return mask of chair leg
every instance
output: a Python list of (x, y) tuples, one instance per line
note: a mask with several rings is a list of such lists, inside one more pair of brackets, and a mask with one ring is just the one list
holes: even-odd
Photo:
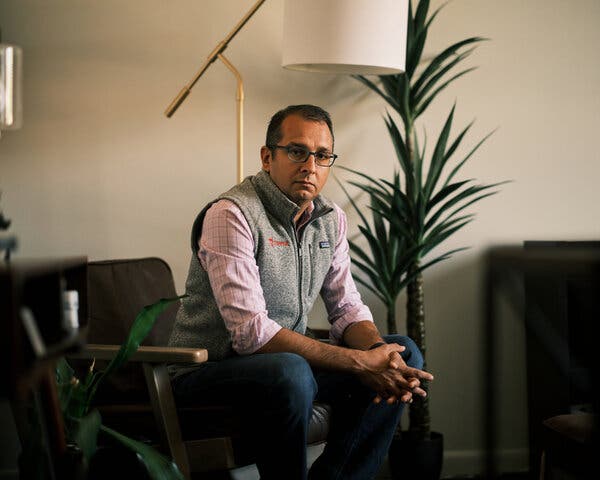
[(545, 451), (542, 451), (540, 463), (540, 475), (539, 479), (541, 480), (545, 480)]
[(190, 480), (190, 469), (186, 449), (182, 437), (178, 419), (176, 407), (173, 395), (169, 376), (165, 365), (161, 364), (153, 365), (145, 362), (143, 366), (155, 419), (162, 439), (163, 445), (167, 446), (173, 459), (186, 479)]

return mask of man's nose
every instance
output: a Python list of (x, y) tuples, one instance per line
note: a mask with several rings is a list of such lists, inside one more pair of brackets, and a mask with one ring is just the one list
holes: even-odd
[(306, 161), (301, 164), (302, 166), (301, 170), (304, 171), (311, 172), (315, 172), (317, 167), (315, 156), (314, 154), (310, 153)]

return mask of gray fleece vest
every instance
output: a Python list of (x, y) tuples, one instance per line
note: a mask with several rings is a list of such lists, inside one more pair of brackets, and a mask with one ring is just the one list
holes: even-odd
[(261, 171), (256, 175), (245, 179), (241, 184), (234, 187), (206, 206), (197, 217), (192, 228), (192, 256), (186, 283), (186, 297), (182, 301), (169, 342), (170, 346), (208, 349), (209, 360), (217, 360), (235, 355), (229, 333), (220, 314), (212, 292), (207, 272), (203, 269), (197, 256), (199, 240), (205, 213), (212, 204), (221, 199), (231, 200), (239, 207), (248, 223), (254, 239), (254, 255), (259, 269), (260, 279), (269, 317), (283, 327), (301, 333), (306, 331), (307, 315), (315, 301), (331, 265), (338, 234), (337, 216), (331, 203), (319, 195), (314, 201), (315, 208), (308, 224), (297, 235), (293, 219), (299, 210), (298, 206), (287, 198), (271, 180), (267, 172)]

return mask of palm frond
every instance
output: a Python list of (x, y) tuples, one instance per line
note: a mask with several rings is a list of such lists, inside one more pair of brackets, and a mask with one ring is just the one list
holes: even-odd
[(373, 91), (379, 95), (393, 108), (397, 111), (399, 111), (399, 105), (397, 101), (392, 97), (387, 94), (382, 90), (373, 82), (364, 76), (360, 75), (353, 75), (353, 77), (362, 83)]
[(446, 61), (456, 55), (458, 51), (462, 48), (472, 44), (481, 42), (487, 39), (480, 37), (471, 37), (455, 43), (445, 49), (432, 59), (415, 82), (413, 88), (417, 91), (441, 69), (442, 69)]
[(334, 178), (344, 193), (354, 209), (361, 219), (361, 220), (364, 225), (368, 224), (366, 217), (363, 215), (361, 210), (347, 190), (339, 179), (334, 174)]
[(383, 293), (384, 291), (376, 288), (370, 283), (364, 280), (359, 276), (353, 276), (354, 280), (358, 283), (362, 285), (370, 291), (385, 304), (388, 304), (389, 298)]
[[(451, 70), (457, 65), (471, 55), (475, 51), (476, 46), (459, 53), (455, 52), (440, 62), (433, 65), (434, 60), (429, 65), (434, 67), (430, 69), (426, 69), (423, 73), (412, 86), (413, 93), (416, 104), (420, 103), (425, 95)], [(444, 65), (444, 63), (451, 58), (452, 59)]]
[[(437, 210), (436, 212), (432, 214), (426, 222), (425, 227), (425, 231), (427, 231), (438, 223), (439, 218), (443, 215), (449, 212), (451, 208), (470, 198), (471, 199), (480, 192), (494, 188), (500, 184), (491, 184), (489, 185), (473, 185), (458, 193), (444, 202)], [(459, 212), (476, 202), (470, 200), (462, 206)], [(457, 211), (456, 210), (450, 215), (452, 216), (456, 215)]]
[(442, 129), (432, 155), (427, 177), (425, 181), (424, 195), (427, 200), (431, 197), (446, 161), (447, 161), (446, 152), (446, 147), (450, 133), (454, 116), (455, 106), (453, 106)]
[(436, 98), (438, 94), (446, 88), (448, 84), (459, 78), (464, 75), (476, 69), (476, 66), (465, 70), (455, 75), (441, 85), (428, 97), (424, 100), (421, 103), (416, 109), (415, 118), (421, 115), (427, 108), (432, 101)]
[(364, 263), (365, 267), (373, 271), (377, 271), (377, 265), (373, 261), (367, 254), (362, 247), (358, 246), (354, 241), (349, 240), (349, 245), (350, 251)]
[(369, 245), (374, 262), (381, 270), (377, 273), (381, 276), (386, 280), (389, 278), (389, 270), (387, 266), (385, 250), (385, 244), (380, 244), (375, 234), (367, 227), (361, 225), (358, 227), (361, 232), (366, 239)]
[(413, 171), (413, 165), (403, 137), (397, 125), (393, 119), (388, 113), (385, 119), (385, 123), (393, 143), (401, 167), (408, 181), (409, 177), (412, 180), (414, 174)]
[(445, 186), (453, 179), (456, 174), (462, 167), (466, 162), (482, 145), (496, 130), (493, 130), (484, 136), (475, 146), (465, 157), (460, 163), (456, 165), (447, 177), (444, 186)]
[(473, 220), (473, 218), (469, 218), (461, 222), (456, 224), (450, 228), (445, 229), (434, 236), (429, 237), (426, 241), (427, 247), (425, 248), (423, 253), (426, 254), (434, 248), (436, 247), (448, 238)]
[(409, 78), (411, 78), (421, 58), (427, 36), (426, 19), (429, 8), (429, 0), (421, 0), (417, 6), (414, 17), (412, 13), (412, 2), (409, 2), (409, 10), (407, 36), (407, 46), (406, 73)]
[(427, 212), (430, 212), (438, 203), (442, 201), (450, 195), (468, 183), (474, 181), (473, 179), (468, 179), (463, 181), (453, 183), (445, 186), (437, 192), (433, 198), (431, 198), (427, 205)]

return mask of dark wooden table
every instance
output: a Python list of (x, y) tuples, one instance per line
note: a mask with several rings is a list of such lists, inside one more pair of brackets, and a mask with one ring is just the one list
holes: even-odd
[[(17, 260), (0, 263), (0, 384), (0, 395), (10, 401), (21, 441), (28, 430), (27, 409), (34, 404), (40, 418), (41, 439), (46, 451), (43, 460), (49, 478), (60, 478), (62, 461), (67, 451), (62, 417), (57, 394), (55, 378), (55, 361), (66, 352), (76, 351), (83, 346), (85, 327), (87, 323), (87, 257), (71, 257), (70, 258)], [(76, 290), (80, 296), (78, 316), (81, 328), (73, 328), (64, 320), (62, 295), (65, 290)]]
[(535, 242), (525, 242), (525, 246), (501, 246), (490, 248), (485, 254), (484, 349), (484, 415), (483, 422), (486, 456), (486, 478), (496, 478), (499, 474), (494, 455), (497, 431), (496, 423), (499, 393), (497, 386), (496, 370), (498, 358), (497, 332), (502, 319), (494, 304), (500, 292), (509, 298), (525, 325), (526, 345), (530, 470), (533, 479), (538, 471), (541, 451), (540, 440), (541, 422), (551, 416), (569, 412), (582, 405), (598, 413), (598, 362), (593, 360), (592, 330), (600, 320), (600, 242)]

